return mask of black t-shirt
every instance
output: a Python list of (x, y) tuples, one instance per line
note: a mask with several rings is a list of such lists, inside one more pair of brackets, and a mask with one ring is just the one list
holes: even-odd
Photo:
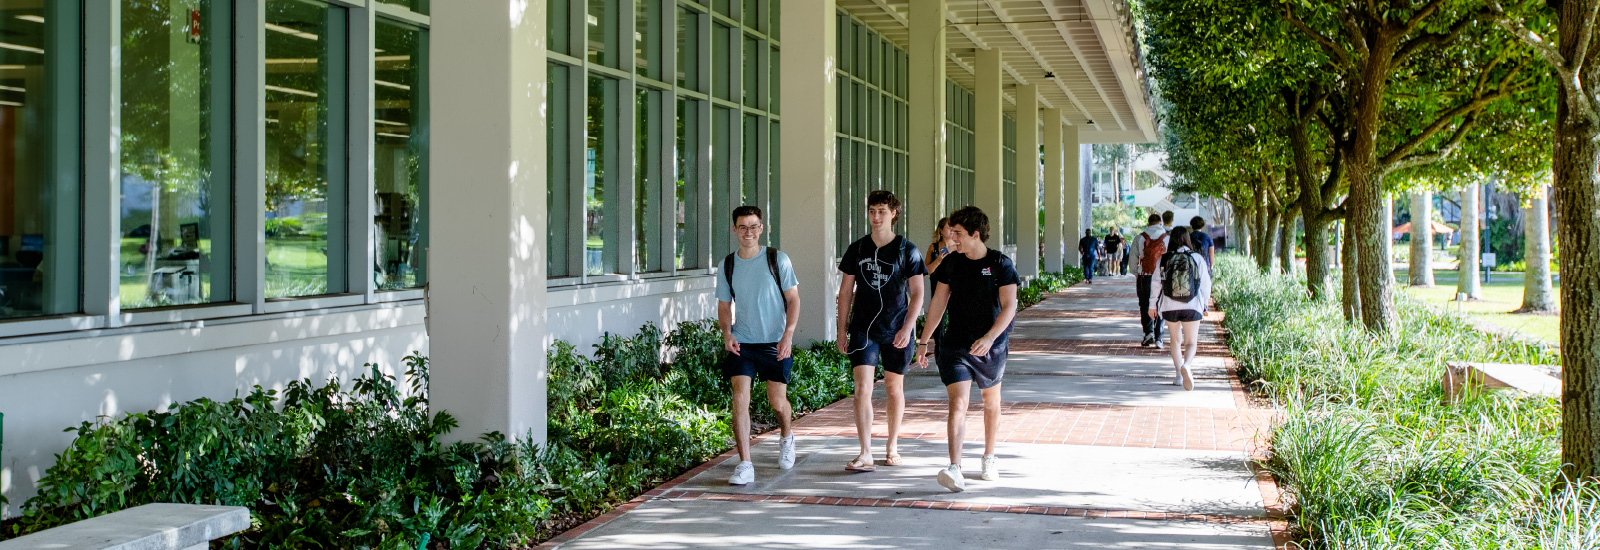
[(1121, 236), (1116, 234), (1106, 236), (1103, 242), (1108, 253), (1114, 254), (1120, 251), (1123, 240)]
[(870, 337), (876, 339), (891, 339), (903, 326), (908, 303), (908, 278), (927, 274), (921, 251), (917, 246), (899, 235), (884, 247), (877, 247), (869, 234), (854, 242), (846, 249), (838, 267), (841, 272), (855, 277), (854, 295), (849, 330), (853, 333), (865, 332), (871, 327)]
[(1100, 242), (1092, 236), (1086, 236), (1081, 238), (1079, 244), (1079, 250), (1081, 255), (1087, 257), (1097, 255), (1097, 249)]
[[(941, 264), (932, 277), (934, 283), (942, 283), (949, 286), (949, 298), (947, 306), (949, 325), (939, 346), (956, 350), (965, 350), (990, 330), (1002, 310), (998, 289), (1007, 285), (1019, 285), (1020, 281), (1011, 259), (998, 251), (989, 249), (985, 258), (973, 260), (961, 253), (952, 253)], [(1008, 326), (995, 342), (996, 346), (1006, 343), (1012, 327)]]

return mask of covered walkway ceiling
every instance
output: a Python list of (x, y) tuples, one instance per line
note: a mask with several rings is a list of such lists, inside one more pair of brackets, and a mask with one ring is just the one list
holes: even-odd
[[(1080, 143), (1147, 142), (1156, 141), (1156, 127), (1145, 77), (1134, 41), (1131, 18), (1125, 0), (947, 0), (946, 51), (948, 78), (971, 89), (975, 86), (974, 58), (976, 50), (999, 48), (1004, 65), (1007, 112), (1013, 112), (1013, 90), (1017, 84), (1039, 84), (1041, 108), (1060, 108), (1067, 123), (1079, 126)], [(909, 3), (917, 0), (837, 0), (838, 6), (862, 20), (900, 46), (909, 50)]]

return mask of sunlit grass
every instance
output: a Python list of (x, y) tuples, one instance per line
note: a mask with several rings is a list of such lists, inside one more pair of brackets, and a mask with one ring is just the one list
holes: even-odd
[[(1411, 287), (1404, 285), (1408, 278), (1408, 270), (1401, 269), (1395, 274), (1404, 291), (1430, 304), (1446, 306), (1451, 311), (1459, 311), (1504, 329), (1517, 332), (1552, 343), (1559, 342), (1559, 317), (1552, 315), (1513, 314), (1522, 304), (1524, 282), (1523, 273), (1495, 273), (1490, 281), (1484, 283), (1479, 273), (1480, 283), (1482, 287), (1482, 301), (1455, 302), (1459, 273), (1454, 270), (1434, 270), (1436, 286), (1432, 288)], [(1555, 288), (1559, 291), (1559, 278), (1555, 282)], [(1559, 294), (1556, 298), (1559, 305)]]

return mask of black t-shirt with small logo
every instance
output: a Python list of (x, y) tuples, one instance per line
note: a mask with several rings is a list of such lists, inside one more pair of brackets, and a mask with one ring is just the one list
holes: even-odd
[(852, 243), (846, 250), (838, 266), (842, 273), (855, 277), (854, 295), (849, 330), (853, 333), (867, 332), (870, 324), (870, 339), (890, 340), (903, 326), (908, 303), (908, 282), (911, 277), (927, 273), (920, 248), (900, 235), (883, 247), (877, 247), (869, 234)]
[[(1011, 258), (990, 248), (982, 259), (974, 260), (961, 253), (951, 253), (932, 276), (933, 283), (942, 283), (949, 286), (949, 298), (947, 305), (949, 325), (939, 346), (957, 350), (964, 350), (990, 330), (1002, 310), (998, 289), (1004, 286), (1021, 284)], [(1008, 327), (995, 341), (995, 347), (1007, 342), (1012, 327)]]

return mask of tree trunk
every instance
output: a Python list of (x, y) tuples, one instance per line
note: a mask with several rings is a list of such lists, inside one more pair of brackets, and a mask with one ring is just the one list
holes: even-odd
[[(1600, 127), (1571, 106), (1593, 101), (1592, 77), (1577, 91), (1564, 85), (1558, 94), (1553, 163), (1556, 203), (1560, 209), (1559, 231), (1562, 314), (1560, 325), (1563, 387), (1561, 428), (1563, 473), (1567, 479), (1578, 480), (1600, 476), (1600, 389), (1595, 386), (1600, 383), (1600, 306), (1593, 297), (1600, 296), (1600, 210), (1600, 174), (1595, 163), (1600, 152)], [(1587, 16), (1594, 11), (1595, 0), (1566, 0), (1559, 8), (1558, 36), (1579, 36), (1582, 24), (1594, 25)], [(1579, 48), (1576, 40), (1559, 40), (1559, 52), (1570, 60)], [(1586, 68), (1594, 63), (1590, 58), (1581, 65)], [(1596, 55), (1591, 47), (1589, 56)]]
[(1458, 294), (1463, 294), (1470, 300), (1478, 300), (1482, 298), (1481, 286), (1477, 273), (1480, 269), (1478, 216), (1480, 209), (1479, 195), (1481, 188), (1477, 184), (1467, 186), (1461, 190), (1461, 222), (1459, 230), (1461, 234), (1458, 267)]
[(1234, 241), (1237, 251), (1246, 257), (1253, 255), (1252, 240), (1254, 238), (1250, 222), (1255, 218), (1251, 210), (1236, 209), (1232, 224), (1237, 231), (1237, 235), (1230, 235), (1230, 240)]
[(1258, 268), (1264, 273), (1270, 274), (1274, 272), (1273, 265), (1273, 260), (1278, 247), (1279, 224), (1284, 213), (1281, 209), (1273, 208), (1263, 221), (1261, 236), (1261, 244), (1257, 258)]
[(1343, 227), (1341, 243), (1341, 275), (1342, 305), (1346, 321), (1351, 324), (1358, 324), (1361, 320), (1361, 311), (1358, 268), (1359, 264), (1358, 240), (1352, 237), (1347, 222)]
[(1283, 216), (1282, 223), (1280, 228), (1278, 252), (1279, 252), (1280, 268), (1284, 274), (1292, 276), (1295, 272), (1295, 238), (1296, 216), (1292, 210)]
[(1308, 294), (1313, 301), (1326, 299), (1331, 269), (1331, 260), (1328, 247), (1330, 224), (1327, 216), (1302, 212), (1302, 218), (1304, 225), (1304, 239), (1306, 254), (1306, 270)]
[(1546, 199), (1541, 188), (1532, 198), (1530, 206), (1525, 209), (1525, 218), (1527, 222), (1527, 231), (1525, 235), (1525, 284), (1523, 302), (1518, 312), (1531, 313), (1554, 312), (1557, 308), (1549, 266), (1550, 260), (1550, 243)]
[(1411, 286), (1424, 287), (1435, 287), (1435, 281), (1431, 261), (1432, 235), (1432, 195), (1430, 191), (1422, 190), (1412, 195), (1411, 208), (1411, 239), (1409, 255), (1409, 282)]

